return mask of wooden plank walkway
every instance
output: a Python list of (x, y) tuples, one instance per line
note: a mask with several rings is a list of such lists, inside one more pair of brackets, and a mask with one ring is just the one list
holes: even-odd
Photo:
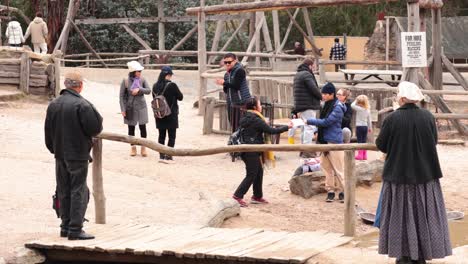
[[(110, 262), (155, 263), (172, 258), (169, 263), (217, 263), (227, 261), (238, 263), (248, 262), (271, 263), (304, 263), (310, 258), (328, 249), (348, 243), (352, 238), (339, 234), (323, 231), (290, 233), (286, 232), (275, 232), (258, 229), (241, 229), (203, 228), (180, 226), (154, 226), (138, 224), (92, 225), (86, 228), (87, 232), (95, 235), (97, 239), (84, 241), (72, 241), (56, 236), (47, 237), (27, 243), (26, 247), (44, 252), (51, 260), (62, 261), (72, 260)], [(118, 258), (120, 253), (123, 258)]]

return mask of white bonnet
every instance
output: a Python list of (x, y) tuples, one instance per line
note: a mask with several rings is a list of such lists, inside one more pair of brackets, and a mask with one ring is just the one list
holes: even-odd
[(139, 62), (135, 61), (131, 61), (127, 63), (129, 73), (130, 72), (140, 71), (144, 70), (144, 68)]
[(404, 97), (412, 101), (420, 101), (424, 99), (424, 96), (421, 91), (419, 87), (415, 84), (410, 82), (404, 81), (398, 85), (398, 94), (397, 96), (402, 98)]

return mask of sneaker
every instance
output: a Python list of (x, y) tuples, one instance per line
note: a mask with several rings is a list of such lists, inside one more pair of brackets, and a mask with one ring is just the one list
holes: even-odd
[(251, 202), (249, 203), (254, 204), (267, 204), (270, 203), (266, 200), (262, 198), (257, 198), (253, 196), (251, 198)]
[(248, 204), (241, 198), (237, 197), (233, 195), (232, 198), (238, 202), (241, 208), (242, 207), (248, 207)]
[(327, 203), (333, 202), (335, 197), (335, 193), (333, 192), (328, 192), (326, 200), (326, 202), (329, 202)]
[(344, 192), (340, 192), (338, 198), (338, 199), (340, 203), (344, 203), (344, 198), (345, 200), (344, 196)]

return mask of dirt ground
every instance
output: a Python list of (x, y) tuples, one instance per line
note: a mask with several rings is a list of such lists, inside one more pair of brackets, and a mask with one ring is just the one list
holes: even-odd
[[(158, 164), (158, 153), (150, 152), (148, 157), (129, 157), (129, 145), (105, 140), (103, 149), (104, 187), (107, 200), (107, 217), (109, 223), (130, 222), (140, 223), (199, 224), (200, 211), (205, 206), (199, 196), (205, 195), (221, 199), (229, 198), (245, 175), (243, 162), (233, 163), (227, 155), (218, 155), (199, 157), (175, 157), (176, 165)], [(58, 233), (59, 221), (51, 207), (51, 196), (55, 188), (54, 160), (45, 147), (43, 136), (43, 124), (48, 101), (37, 98), (29, 98), (0, 105), (0, 167), (0, 206), (2, 210), (0, 222), (0, 256), (6, 259), (12, 256), (14, 249), (47, 233)], [(252, 205), (247, 208), (242, 208), (240, 216), (227, 220), (223, 227), (230, 228), (256, 227), (270, 230), (309, 231), (322, 229), (342, 233), (344, 205), (339, 203), (325, 204), (323, 194), (307, 200), (291, 194), (288, 189), (288, 181), (299, 163), (298, 153), (276, 153), (278, 159), (276, 168), (265, 170), (264, 193), (270, 204), (266, 205)], [(177, 132), (176, 147), (193, 148), (204, 148), (226, 145), (226, 136), (202, 136), (203, 119), (192, 106), (196, 99), (198, 80), (196, 72), (176, 72), (174, 79), (186, 97), (180, 105), (180, 128)], [(83, 96), (91, 101), (104, 117), (104, 130), (123, 134), (127, 132), (121, 117), (118, 101), (119, 83), (126, 71), (83, 70), (87, 80)], [(466, 179), (468, 168), (466, 161), (467, 148), (458, 146), (438, 146), (440, 160), (445, 177), (441, 180), (448, 209), (468, 212), (468, 183)], [(338, 252), (344, 256), (368, 256), (386, 264), (386, 258), (378, 257), (375, 248), (352, 251), (353, 247), (347, 246), (314, 258), (310, 263), (355, 263), (332, 258)], [(381, 184), (370, 187), (357, 189), (356, 199), (362, 207), (374, 212)], [(148, 138), (158, 140), (153, 118), (148, 125)], [(358, 223), (357, 234), (364, 234), (377, 229)], [(94, 222), (94, 202), (92, 196), (86, 217)], [(152, 84), (156, 78), (157, 71), (145, 71), (144, 75)], [(378, 158), (381, 154), (371, 153), (371, 159)], [(87, 183), (92, 186), (91, 176)], [(281, 138), (286, 143), (286, 135)], [(245, 198), (250, 198), (250, 191)]]

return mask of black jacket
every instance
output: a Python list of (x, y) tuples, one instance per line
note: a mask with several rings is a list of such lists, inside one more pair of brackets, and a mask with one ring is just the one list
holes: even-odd
[(322, 100), (322, 96), (316, 80), (314, 75), (309, 69), (308, 65), (302, 64), (298, 68), (297, 72), (294, 78), (293, 93), (294, 91), (294, 107), (296, 112), (301, 112), (307, 110), (320, 110), (320, 101)]
[(351, 123), (353, 111), (351, 105), (351, 103), (348, 99), (345, 103), (346, 108), (346, 112), (344, 114), (342, 121), (342, 128), (349, 128), (351, 131)]
[(406, 104), (389, 115), (384, 121), (379, 135), (376, 141), (377, 148), (387, 154), (382, 178), (386, 181), (399, 184), (422, 184), (442, 177), (436, 146), (438, 138), (437, 134), (437, 130), (434, 117), (429, 111), (420, 108), (414, 104)]
[(283, 126), (276, 128), (271, 127), (261, 118), (257, 115), (247, 111), (240, 121), (240, 128), (242, 129), (241, 136), (243, 144), (264, 144), (264, 133), (271, 134), (279, 134), (284, 132), (288, 130), (288, 126)]
[(246, 77), (246, 73), (241, 63), (237, 62), (231, 70), (225, 73), (224, 78), (223, 90), (226, 94), (226, 96), (228, 103), (239, 104), (243, 102), (247, 99), (251, 98), (251, 96)]
[(179, 109), (178, 102), (183, 100), (183, 95), (177, 85), (173, 82), (168, 81), (164, 81), (164, 85), (157, 89), (157, 86), (156, 82), (153, 86), (153, 99), (155, 96), (155, 94), (162, 94), (164, 88), (167, 83), (167, 87), (164, 95), (168, 104), (171, 109), (171, 114), (161, 119), (156, 118), (156, 127), (159, 129), (174, 129), (179, 127), (178, 117), (179, 113)]
[(51, 102), (48, 107), (45, 123), (45, 142), (49, 151), (54, 154), (56, 159), (73, 160), (90, 160), (89, 153), (92, 147), (92, 138), (100, 133), (103, 129), (102, 124), (103, 119), (93, 105), (85, 99), (77, 92), (71, 89), (65, 89), (61, 91), (60, 96)]

